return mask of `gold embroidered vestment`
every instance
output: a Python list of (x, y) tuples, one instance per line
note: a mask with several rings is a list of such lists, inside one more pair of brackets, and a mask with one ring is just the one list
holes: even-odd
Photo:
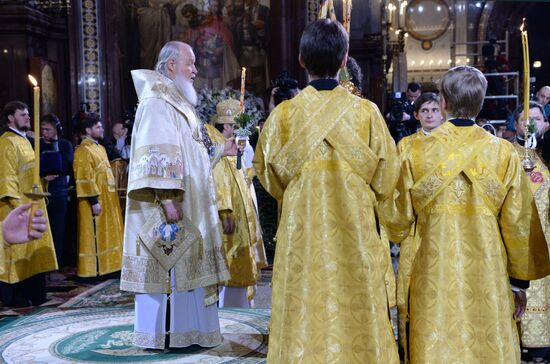
[[(522, 345), (529, 348), (550, 347), (550, 275), (540, 279), (531, 281), (530, 286), (526, 291), (527, 297), (527, 305), (526, 310), (520, 321), (520, 334)], [(537, 153), (531, 153), (535, 163), (535, 168), (532, 172), (528, 173), (528, 177), (530, 189), (533, 196), (533, 203), (538, 213), (547, 246), (550, 242), (550, 222), (548, 218), (549, 210), (550, 174), (547, 167)], [(515, 146), (521, 157), (526, 149), (516, 143)]]
[(550, 272), (547, 247), (531, 227), (531, 222), (537, 220), (531, 208), (531, 197), (520, 160), (513, 146), (506, 141), (492, 136), (477, 126), (458, 127), (447, 121), (428, 136), (413, 140), (400, 158), (401, 170), (394, 199), (387, 200), (384, 206), (383, 221), (392, 241), (401, 241), (409, 235), (412, 223), (416, 223), (417, 250), (410, 264), (410, 280), (408, 313), (410, 318), (408, 357), (411, 363), (459, 362), (464, 363), (520, 363), (518, 335), (513, 317), (514, 303), (508, 277), (527, 280), (543, 277)]
[(268, 357), (268, 363), (371, 363), (390, 364), (399, 362), (391, 325), (388, 315), (385, 276), (388, 265), (388, 245), (382, 242), (376, 230), (375, 204), (392, 193), (397, 176), (395, 145), (377, 108), (373, 103), (350, 94), (340, 86), (330, 91), (318, 91), (309, 86), (294, 98), (281, 104), (272, 112), (261, 133), (255, 154), (254, 165), (261, 183), (274, 198), (283, 201), (278, 233), (273, 280), (272, 309)]
[[(114, 177), (104, 147), (89, 139), (84, 139), (76, 149), (74, 155), (74, 170), (78, 202), (77, 275), (81, 277), (93, 277), (119, 271), (122, 263), (123, 224), (119, 200)], [(97, 197), (102, 210), (99, 216), (93, 217), (89, 197)]]
[[(2, 221), (12, 209), (22, 204), (29, 203), (30, 199), (23, 194), (31, 191), (33, 183), (34, 152), (30, 143), (27, 139), (11, 131), (6, 131), (0, 137), (0, 174), (0, 221)], [(9, 245), (3, 243), (3, 263), (4, 269), (0, 276), (0, 281), (7, 283), (16, 283), (39, 273), (57, 270), (57, 264), (54, 245), (49, 224), (42, 238), (23, 244)], [(40, 199), (40, 208), (47, 218), (45, 199)]]

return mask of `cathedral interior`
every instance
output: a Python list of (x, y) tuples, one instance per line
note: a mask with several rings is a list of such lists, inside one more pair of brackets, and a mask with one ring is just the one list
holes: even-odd
[[(525, 84), (529, 85), (528, 95), (533, 99), (541, 88), (550, 85), (550, 51), (546, 37), (550, 15), (550, 1), (474, 0), (63, 0), (0, 0), (0, 104), (4, 106), (15, 99), (27, 104), (32, 116), (37, 104), (41, 115), (54, 114), (59, 118), (59, 133), (76, 146), (79, 142), (78, 123), (88, 114), (97, 115), (105, 130), (104, 140), (114, 140), (115, 125), (122, 124), (131, 136), (138, 100), (130, 71), (155, 68), (159, 52), (165, 43), (173, 40), (185, 42), (193, 48), (198, 72), (194, 84), (198, 94), (197, 115), (202, 123), (211, 123), (218, 102), (230, 97), (238, 99), (242, 88), (246, 94), (246, 108), (260, 126), (265, 121), (273, 107), (274, 88), (292, 93), (308, 86), (308, 75), (298, 62), (300, 38), (305, 28), (320, 17), (323, 4), (333, 3), (336, 20), (348, 19), (349, 53), (356, 61), (362, 76), (356, 82), (361, 96), (370, 100), (387, 116), (411, 83), (418, 84), (422, 91), (437, 92), (440, 77), (453, 66), (467, 65), (479, 68), (487, 77), (488, 87), (482, 111), (478, 117), (491, 133), (504, 138), (512, 131), (507, 126), (509, 115), (523, 100)], [(13, 309), (0, 305), (0, 357), (8, 363), (129, 362), (166, 362), (265, 363), (269, 333), (271, 278), (280, 205), (254, 180), (259, 207), (259, 216), (268, 263), (259, 276), (256, 296), (257, 310), (221, 309), (222, 332), (234, 341), (215, 350), (189, 349), (155, 353), (139, 351), (131, 345), (127, 335), (132, 331), (133, 297), (120, 291), (116, 275), (103, 280), (74, 280), (77, 261), (77, 213), (75, 189), (69, 189), (62, 257), (57, 257), (62, 279), (48, 276), (48, 300), (45, 306)], [(529, 35), (529, 64), (525, 66), (522, 40), (522, 23)], [(38, 79), (40, 100), (38, 104), (28, 75)], [(119, 188), (121, 209), (124, 214), (125, 188)], [(394, 260), (399, 253), (398, 247), (391, 247)], [(529, 82), (524, 82), (527, 66), (530, 74)], [(121, 165), (110, 163), (113, 170)]]

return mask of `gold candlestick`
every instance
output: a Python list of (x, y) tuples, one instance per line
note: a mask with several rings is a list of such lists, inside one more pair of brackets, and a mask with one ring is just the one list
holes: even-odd
[(32, 230), (32, 218), (35, 214), (36, 211), (39, 206), (39, 200), (51, 194), (42, 192), (40, 185), (40, 111), (40, 88), (36, 79), (32, 75), (28, 75), (28, 77), (33, 86), (33, 126), (35, 135), (34, 138), (34, 152), (33, 183), (31, 191), (24, 194), (31, 199), (31, 206), (29, 222), (29, 231)]
[(529, 54), (528, 37), (525, 22), (525, 18), (523, 18), (522, 24), (520, 28), (521, 32), (522, 45), (523, 53), (523, 66), (524, 70), (523, 83), (524, 93), (523, 97), (524, 111), (524, 119), (526, 134), (528, 133), (527, 126), (529, 118), (530, 89), (530, 65)]
[(36, 185), (40, 184), (39, 166), (40, 149), (39, 136), (39, 125), (40, 113), (39, 109), (40, 99), (40, 88), (36, 79), (32, 75), (28, 75), (28, 77), (33, 86), (33, 127), (35, 135), (34, 142), (34, 146), (35, 162), (33, 170), (33, 184)]
[(520, 28), (521, 33), (523, 56), (523, 67), (524, 71), (523, 80), (523, 103), (524, 107), (523, 114), (524, 138), (525, 139), (524, 150), (525, 150), (522, 157), (522, 165), (525, 171), (529, 173), (536, 167), (532, 159), (531, 152), (532, 146), (530, 146), (529, 120), (530, 104), (530, 70), (529, 51), (528, 38), (525, 21), (527, 19), (523, 18), (522, 24)]
[(246, 72), (246, 68), (244, 67), (242, 67), (241, 74), (241, 88), (240, 93), (241, 91), (240, 100), (240, 113), (243, 113), (244, 111), (244, 100), (245, 88)]

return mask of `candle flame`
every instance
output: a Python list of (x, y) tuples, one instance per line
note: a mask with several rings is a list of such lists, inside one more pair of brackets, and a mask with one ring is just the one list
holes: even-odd
[(525, 28), (525, 20), (527, 19), (523, 18), (522, 21), (521, 28), (520, 26), (520, 31), (523, 32)]
[(29, 74), (28, 77), (29, 81), (31, 82), (34, 87), (38, 86), (38, 82), (37, 81), (33, 76)]

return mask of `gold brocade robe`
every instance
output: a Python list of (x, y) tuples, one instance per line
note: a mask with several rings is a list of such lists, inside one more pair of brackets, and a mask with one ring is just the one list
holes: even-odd
[[(104, 147), (89, 139), (85, 139), (76, 149), (74, 155), (74, 170), (78, 203), (77, 275), (81, 277), (94, 277), (98, 275), (103, 275), (121, 270), (123, 234), (123, 223), (119, 200), (112, 171)], [(102, 212), (98, 217), (93, 217), (89, 197), (98, 197)]]
[(514, 302), (508, 276), (525, 280), (540, 278), (548, 274), (550, 270), (546, 245), (530, 226), (538, 220), (531, 208), (531, 197), (519, 158), (513, 146), (507, 141), (495, 137), (476, 126), (458, 127), (447, 121), (428, 136), (413, 140), (400, 158), (401, 172), (394, 199), (387, 200), (382, 211), (383, 222), (392, 240), (399, 242), (409, 235), (411, 226), (415, 220), (418, 248), (410, 267), (409, 310), (410, 324), (408, 352), (410, 363), (520, 363), (520, 357), (518, 337), (513, 316)]
[(388, 263), (388, 244), (383, 244), (376, 230), (375, 204), (392, 193), (397, 176), (395, 144), (377, 107), (369, 101), (350, 94), (340, 86), (330, 91), (317, 91), (311, 86), (306, 88), (294, 98), (281, 104), (271, 113), (260, 135), (255, 154), (254, 165), (262, 185), (276, 200), (283, 200), (281, 218), (277, 235), (277, 243), (273, 279), (273, 290), (268, 358), (268, 363), (371, 363), (390, 364), (399, 362), (387, 306), (385, 279)]
[[(410, 278), (410, 271), (412, 263), (418, 247), (418, 236), (415, 235), (415, 224), (413, 224), (407, 237), (400, 243), (399, 265), (397, 283), (397, 289), (396, 300), (398, 312), (398, 327), (399, 343), (406, 353), (407, 347), (406, 343), (407, 341), (406, 329), (408, 322), (408, 294)], [(412, 141), (425, 136), (424, 132), (420, 129), (415, 133), (400, 140), (397, 146), (397, 151), (400, 158), (408, 153)]]
[[(527, 300), (526, 310), (520, 321), (520, 326), (521, 342), (524, 347), (533, 348), (550, 347), (550, 275), (541, 279), (530, 281), (530, 287), (526, 290)], [(533, 201), (540, 217), (541, 227), (544, 233), (547, 246), (550, 242), (550, 221), (548, 220), (549, 208), (550, 174), (546, 166), (536, 153), (532, 153), (531, 155), (535, 163), (535, 169), (528, 174), (530, 187), (533, 197)], [(524, 154), (525, 150), (521, 145), (515, 144), (516, 148), (521, 157)]]
[[(216, 184), (216, 193), (218, 210), (221, 218), (228, 215), (232, 216), (235, 222), (235, 231), (231, 234), (224, 234), (222, 229), (222, 237), (231, 279), (223, 283), (223, 285), (233, 287), (241, 287), (252, 286), (256, 284), (259, 273), (253, 249), (258, 240), (257, 233), (257, 225), (258, 221), (247, 181), (245, 180), (244, 169), (237, 170), (236, 165), (237, 157), (222, 157), (213, 170), (214, 179)], [(222, 145), (225, 141), (223, 135), (211, 125), (206, 124), (211, 140)]]
[[(14, 207), (30, 202), (30, 199), (23, 194), (32, 190), (33, 182), (34, 152), (30, 143), (27, 139), (11, 131), (6, 131), (0, 137), (0, 175), (0, 220), (3, 220)], [(0, 281), (11, 284), (19, 282), (36, 274), (56, 270), (57, 264), (54, 245), (49, 224), (42, 238), (23, 244), (9, 245), (3, 243), (4, 269), (0, 276)], [(47, 218), (47, 212), (44, 199), (40, 199), (40, 208)]]

